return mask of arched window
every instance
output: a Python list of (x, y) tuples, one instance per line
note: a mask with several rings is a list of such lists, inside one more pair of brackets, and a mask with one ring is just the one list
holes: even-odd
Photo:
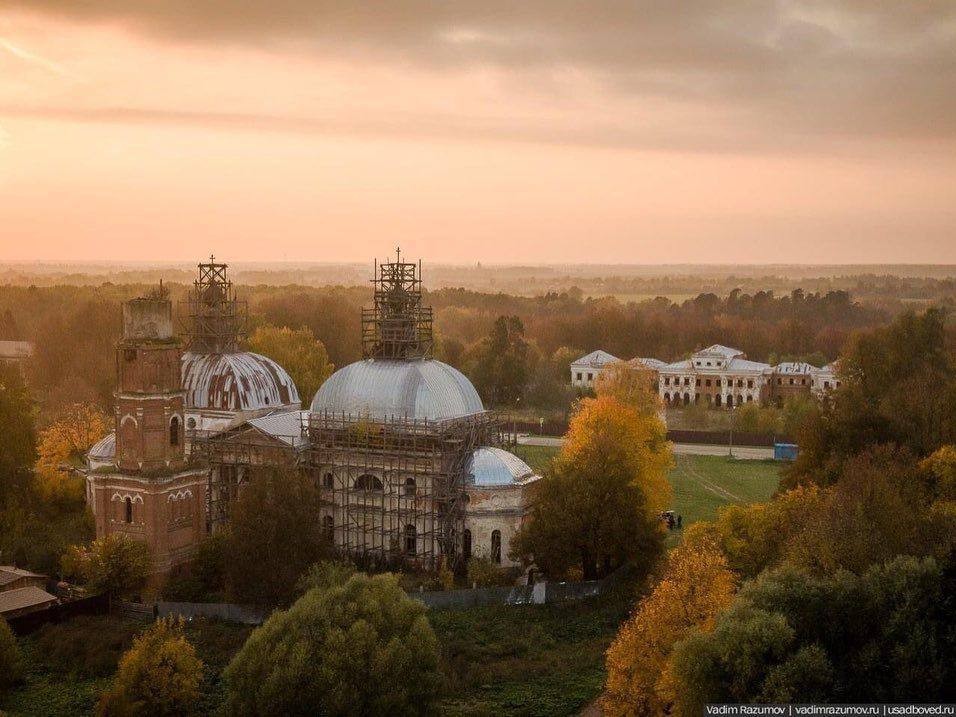
[(491, 557), (493, 562), (497, 564), (501, 564), (501, 534), (500, 530), (493, 530), (491, 536)]
[(404, 533), (404, 549), (407, 554), (415, 554), (417, 549), (416, 529), (414, 525), (409, 524), (405, 526)]
[(334, 478), (332, 472), (328, 472), (323, 475), (322, 484), (324, 488), (328, 489), (332, 489), (334, 486)]
[(407, 497), (415, 497), (417, 488), (415, 478), (410, 477), (405, 480), (404, 487), (404, 495)]
[(169, 426), (169, 442), (170, 446), (178, 446), (180, 437), (180, 423), (179, 418), (174, 416), (171, 420)]
[(686, 407), (690, 402), (690, 398), (689, 393), (685, 392), (683, 398), (683, 403)]
[(383, 485), (380, 479), (373, 475), (369, 474), (362, 474), (355, 482), (354, 486), (356, 490), (375, 491), (383, 491)]
[(125, 499), (125, 523), (132, 523), (133, 519), (133, 509), (132, 500), (128, 495)]
[(465, 529), (463, 532), (463, 540), (462, 551), (463, 559), (466, 561), (470, 559), (472, 551), (472, 535), (470, 529)]
[(332, 517), (328, 515), (323, 517), (322, 522), (322, 528), (323, 536), (329, 543), (334, 543), (334, 521)]

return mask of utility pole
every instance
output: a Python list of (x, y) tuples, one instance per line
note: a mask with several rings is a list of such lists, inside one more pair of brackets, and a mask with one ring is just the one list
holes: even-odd
[(731, 410), (731, 421), (729, 437), (729, 449), (728, 456), (732, 458), (734, 457), (733, 450), (733, 434), (735, 422), (736, 405), (732, 405)]

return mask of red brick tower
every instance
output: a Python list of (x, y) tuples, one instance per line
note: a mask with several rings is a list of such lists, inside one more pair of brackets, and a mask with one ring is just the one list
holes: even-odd
[(148, 296), (123, 303), (123, 336), (116, 348), (118, 386), (115, 395), (115, 417), (116, 441), (115, 464), (92, 471), (89, 478), (96, 521), (97, 537), (117, 533), (145, 541), (152, 549), (156, 573), (166, 573), (171, 567), (188, 560), (205, 531), (205, 469), (188, 466), (184, 448), (184, 395), (180, 369), (181, 347), (173, 332), (172, 308), (164, 290), (160, 288)]
[(123, 336), (116, 349), (118, 389), (115, 395), (117, 467), (122, 470), (148, 473), (160, 471), (177, 471), (185, 466), (183, 419), (184, 395), (181, 379), (181, 348), (173, 333), (171, 302), (158, 295), (134, 299), (123, 304)]

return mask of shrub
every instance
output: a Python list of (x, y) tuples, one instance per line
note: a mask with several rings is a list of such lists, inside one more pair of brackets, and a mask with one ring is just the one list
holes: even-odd
[(0, 695), (22, 677), (24, 664), (16, 639), (5, 620), (0, 616)]
[(509, 583), (509, 575), (504, 571), (489, 558), (486, 556), (474, 556), (467, 562), (467, 578), (469, 586), (486, 587), (507, 584)]
[(61, 674), (71, 674), (86, 678), (106, 677), (114, 672), (121, 656), (132, 644), (138, 625), (104, 617), (80, 616), (63, 623), (45, 625), (36, 635), (36, 654), (43, 665), (53, 672)]
[(202, 678), (203, 664), (183, 633), (183, 620), (163, 619), (157, 621), (134, 640), (133, 645), (121, 658), (112, 688), (102, 696), (97, 708), (98, 715), (181, 715), (193, 712), (199, 697), (199, 688)]
[(116, 534), (111, 534), (93, 541), (88, 547), (72, 546), (62, 560), (64, 573), (80, 578), (92, 592), (104, 592), (122, 596), (138, 592), (145, 586), (151, 572), (152, 562), (150, 551), (145, 543)]

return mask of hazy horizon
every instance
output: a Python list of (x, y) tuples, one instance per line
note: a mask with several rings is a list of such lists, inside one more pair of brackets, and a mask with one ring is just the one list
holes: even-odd
[(213, 249), (231, 261), (358, 262), (388, 255), (397, 243), (411, 256), (451, 264), (850, 264), (956, 264), (956, 3), (876, 4), (852, 0), (618, 3), (611, 0), (510, 3), (398, 1), (384, 5), (251, 0), (224, 12), (220, 3), (7, 0), (0, 19), (0, 261), (131, 261), (163, 256), (174, 262), (192, 262)]

